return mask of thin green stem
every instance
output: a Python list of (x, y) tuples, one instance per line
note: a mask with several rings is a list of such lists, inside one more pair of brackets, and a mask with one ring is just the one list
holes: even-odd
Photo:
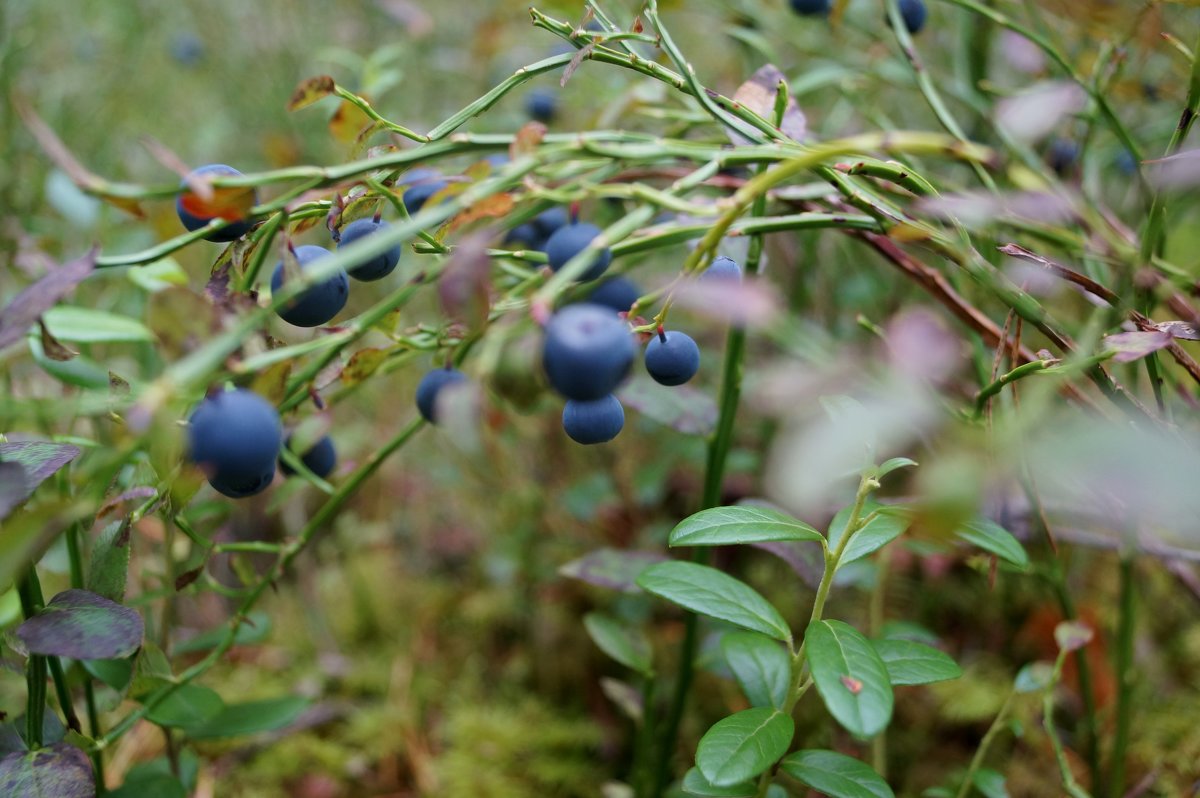
[[(39, 655), (30, 655), (26, 663), (27, 701), (26, 714), (26, 742), (30, 750), (37, 750), (43, 745), (42, 736), (46, 703), (46, 684), (47, 680), (46, 657)], [(25, 619), (34, 618), (42, 606), (41, 592), (33, 566), (18, 583), (18, 592)]]
[[(1060, 680), (1064, 663), (1069, 650), (1061, 649), (1055, 663), (1052, 678), (1043, 693), (1043, 727), (1050, 739), (1064, 788), (1072, 798), (1093, 798), (1090, 794), (1076, 782), (1059, 735), (1054, 723), (1054, 689)], [(1117, 796), (1122, 793), (1117, 791)]]
[(1133, 653), (1136, 624), (1136, 577), (1134, 549), (1127, 545), (1122, 552), (1120, 563), (1120, 597), (1116, 660), (1116, 671), (1118, 682), (1116, 713), (1116, 723), (1109, 765), (1108, 790), (1110, 795), (1119, 796), (1124, 794), (1126, 771), (1126, 758), (1133, 708), (1133, 694), (1137, 675), (1133, 666)]
[(1011, 709), (1016, 694), (1015, 689), (1007, 695), (999, 711), (983, 737), (971, 760), (955, 798), (967, 798), (971, 790), (975, 775), (979, 770), (986, 758), (987, 754), (996, 738), (1003, 728)]

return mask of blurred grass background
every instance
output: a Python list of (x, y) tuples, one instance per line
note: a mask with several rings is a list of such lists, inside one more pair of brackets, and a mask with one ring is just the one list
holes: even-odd
[[(624, 776), (630, 743), (629, 724), (601, 689), (599, 678), (622, 676), (589, 642), (578, 619), (598, 606), (630, 620), (650, 620), (648, 603), (587, 588), (558, 575), (559, 566), (599, 546), (660, 548), (670, 526), (697, 506), (704, 441), (664, 430), (636, 413), (614, 446), (584, 450), (563, 440), (555, 402), (543, 401), (534, 415), (506, 414), (489, 433), (486, 458), (463, 453), (443, 430), (426, 432), (369, 484), (287, 585), (265, 603), (273, 627), (264, 645), (242, 647), (204, 681), (232, 701), (299, 691), (318, 701), (308, 726), (273, 744), (206, 744), (199, 780), (207, 794), (243, 798), (433, 795), (468, 798), (598, 795), (601, 783)], [(12, 93), (24, 95), (86, 167), (112, 180), (160, 184), (176, 179), (138, 141), (152, 136), (191, 165), (224, 161), (244, 171), (344, 161), (352, 148), (329, 134), (329, 102), (289, 115), (284, 106), (298, 81), (323, 72), (368, 97), (386, 117), (425, 131), (522, 65), (555, 51), (558, 41), (530, 25), (525, 2), (239, 0), (98, 2), (3, 0), (0, 11), (0, 297), (8, 298), (53, 259), (72, 257), (99, 240), (107, 253), (137, 250), (176, 234), (179, 225), (169, 201), (148, 207), (150, 218), (140, 222), (80, 194), (44, 157), (7, 102)], [(936, 128), (872, 0), (853, 0), (843, 28), (796, 17), (781, 2), (662, 2), (666, 21), (705, 82), (729, 93), (767, 59), (783, 68), (820, 139), (878, 128)], [(893, 743), (909, 795), (945, 777), (948, 763), (966, 762), (1016, 666), (1043, 652), (1047, 632), (1028, 621), (1048, 598), (1028, 592), (992, 591), (969, 564), (941, 573), (912, 561), (894, 574), (895, 616), (920, 621), (949, 639), (969, 673), (962, 682), (902, 693)], [(1095, 37), (1117, 37), (1130, 48), (1113, 100), (1149, 153), (1161, 152), (1182, 107), (1184, 66), (1153, 31), (1195, 27), (1195, 13), (1168, 4), (1142, 16), (1126, 3), (1047, 4), (1037, 18), (1081, 65), (1095, 56)], [(871, 340), (855, 317), (881, 320), (923, 299), (918, 290), (836, 234), (800, 234), (773, 240), (769, 254), (817, 350)], [(629, 74), (587, 62), (561, 93), (562, 113), (551, 129), (661, 129), (655, 111), (678, 105)], [(344, 463), (353, 463), (410, 416), (416, 368), (373, 382), (336, 410), (335, 437)], [(1137, 753), (1181, 784), (1200, 757), (1200, 735), (1182, 719), (1200, 714), (1200, 696), (1182, 689), (1169, 707), (1149, 702), (1136, 727)], [(987, 117), (972, 110), (961, 77), (971, 18), (959, 9), (933, 1), (930, 24), (917, 42), (956, 112), (987, 139)], [(1195, 678), (1200, 662), (1200, 631), (1166, 578), (1148, 571), (1149, 638), (1171, 640), (1154, 678), (1175, 686)], [(201, 502), (194, 515), (233, 537), (274, 538), (296, 532), (313, 497), (292, 486), (245, 503)], [(1108, 134), (1098, 134), (1080, 182), (1135, 227), (1142, 208), (1115, 164), (1122, 149)], [(727, 484), (727, 499), (757, 494), (771, 422), (746, 412)], [(780, 562), (744, 551), (733, 565), (798, 618), (810, 595)], [(740, 701), (732, 684), (706, 671), (681, 749), (690, 751), (707, 724)], [(1012, 795), (1050, 795), (1051, 754), (1037, 744), (1005, 743), (1022, 752), (1008, 770)], [(1116, 585), (1105, 556), (1083, 550), (1076, 561), (1089, 606), (1110, 625)], [(118, 270), (81, 288), (76, 301), (138, 315), (142, 298)], [(6, 384), (12, 397), (59, 392), (27, 359), (5, 356)], [(144, 728), (118, 745), (111, 774), (162, 753), (162, 737)], [(1199, 236), (1194, 202), (1175, 220), (1170, 255), (1193, 269)], [(467, 129), (511, 132), (526, 121), (520, 90)], [(153, 586), (163, 529), (147, 519), (135, 539), (135, 562)], [(700, 388), (715, 391), (723, 330), (696, 329), (704, 350)], [(1014, 68), (997, 45), (989, 74), (998, 97), (1037, 78)], [(224, 619), (224, 603), (207, 596), (187, 603), (184, 619), (197, 631)], [(176, 255), (198, 290), (217, 248), (199, 243)], [(134, 376), (151, 376), (153, 355), (127, 346), (104, 361)], [(667, 668), (682, 628), (673, 620), (659, 623), (654, 638)], [(817, 705), (808, 703), (803, 719), (813, 746), (832, 743)], [(19, 672), (0, 672), (0, 708), (12, 708), (24, 691)], [(639, 265), (638, 274), (668, 274), (678, 268), (682, 247)], [(768, 346), (759, 341), (748, 379), (769, 376)], [(546, 2), (539, 8), (577, 22), (583, 11), (576, 3)], [(970, 179), (966, 169), (938, 164), (949, 184)], [(607, 5), (626, 23), (636, 8), (627, 2)], [(432, 302), (406, 311), (414, 320), (434, 317)], [(839, 611), (863, 612), (848, 593)], [(556, 87), (557, 76), (542, 76), (530, 86)], [(51, 552), (46, 567), (63, 567), (62, 552)], [(402, 272), (420, 268), (408, 252)], [(1082, 122), (1061, 131), (1078, 137)]]

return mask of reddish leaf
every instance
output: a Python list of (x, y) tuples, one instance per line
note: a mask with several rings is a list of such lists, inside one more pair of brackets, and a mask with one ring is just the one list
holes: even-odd
[(547, 132), (547, 127), (540, 122), (532, 121), (525, 124), (517, 133), (509, 149), (510, 157), (515, 159), (521, 156), (535, 151)]
[(72, 292), (76, 285), (93, 271), (98, 250), (94, 248), (84, 256), (54, 269), (21, 292), (0, 313), (0, 351), (21, 339), (32, 324), (46, 311)]
[[(784, 74), (772, 64), (766, 64), (758, 69), (751, 77), (738, 88), (733, 97), (734, 101), (753, 111), (766, 120), (774, 121), (776, 96), (781, 83), (787, 83)], [(795, 141), (801, 141), (807, 134), (807, 119), (793, 98), (789, 96), (780, 128), (783, 133)], [(735, 143), (748, 143), (746, 140), (731, 134), (735, 139)]]
[(487, 246), (492, 236), (487, 232), (480, 232), (469, 237), (456, 246), (438, 283), (438, 296), (443, 309), (448, 316), (475, 329), (486, 322), (489, 308), (489, 285), (490, 259), (487, 253)]

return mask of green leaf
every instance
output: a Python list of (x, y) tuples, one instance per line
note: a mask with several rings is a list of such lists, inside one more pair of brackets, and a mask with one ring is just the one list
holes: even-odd
[(1004, 775), (994, 770), (986, 768), (981, 768), (973, 775), (972, 784), (986, 798), (1009, 798)]
[(120, 788), (106, 793), (106, 798), (183, 798), (187, 798), (187, 792), (178, 779), (168, 774), (149, 774), (143, 777), (133, 778), (128, 778)]
[(645, 636), (636, 631), (629, 629), (610, 616), (595, 611), (584, 616), (585, 629), (599, 648), (616, 661), (644, 675), (652, 674), (651, 647)]
[(150, 329), (137, 320), (110, 312), (82, 307), (59, 305), (48, 310), (41, 318), (52, 335), (61, 341), (80, 343), (123, 342), (153, 342), (156, 336)]
[[(270, 617), (264, 612), (255, 611), (245, 616), (235, 633), (233, 645), (237, 646), (258, 644), (268, 637), (271, 629)], [(224, 638), (227, 632), (226, 624), (180, 642), (173, 647), (174, 654), (194, 653), (215, 648)]]
[(791, 681), (791, 655), (775, 641), (762, 635), (750, 632), (737, 632), (724, 635), (721, 641), (722, 650), (729, 666), (750, 703), (755, 706), (782, 709), (786, 701)]
[(708, 509), (690, 516), (675, 527), (669, 538), (669, 546), (706, 546), (731, 545), (783, 541), (823, 541), (823, 536), (810, 526), (773, 509), (756, 506), (726, 506)]
[[(906, 516), (879, 513), (857, 532), (847, 545), (838, 564), (838, 568), (867, 556), (893, 540), (905, 531), (912, 522)], [(829, 525), (829, 549), (836, 549), (845, 533), (853, 507), (847, 507), (839, 511)], [(882, 506), (874, 503), (867, 503), (862, 510), (865, 517)]]
[(887, 669), (869, 640), (848, 624), (834, 620), (822, 620), (810, 624), (805, 635), (805, 650), (814, 682), (828, 710), (843, 727), (859, 737), (870, 737), (887, 727), (893, 708), (893, 696)]
[[(172, 692), (146, 715), (152, 722), (164, 727), (183, 728), (201, 725), (217, 716), (225, 707), (223, 700), (213, 689), (194, 684), (185, 684), (173, 687)], [(144, 703), (149, 703), (158, 695), (171, 687), (164, 687), (144, 698)]]
[(130, 684), (133, 674), (133, 661), (129, 659), (100, 659), (98, 660), (82, 660), (81, 663), (86, 671), (92, 676), (117, 691), (124, 691)]
[(956, 533), (961, 539), (995, 555), (1022, 569), (1028, 568), (1029, 563), (1028, 557), (1019, 541), (1010, 533), (1002, 527), (989, 519), (982, 517), (977, 518), (959, 528)]
[(276, 730), (292, 723), (309, 704), (308, 699), (297, 696), (286, 696), (281, 698), (227, 705), (219, 714), (200, 725), (186, 727), (185, 732), (195, 740), (243, 736)]
[(961, 669), (950, 656), (935, 648), (916, 642), (894, 639), (872, 641), (876, 651), (885, 665), (892, 685), (920, 685), (959, 678), (962, 674)]
[(142, 266), (132, 267), (127, 271), (127, 275), (131, 282), (145, 290), (152, 293), (174, 286), (186, 286), (188, 282), (188, 277), (185, 271), (174, 258), (168, 257)]
[(64, 383), (87, 389), (100, 390), (108, 388), (109, 384), (108, 371), (97, 362), (83, 355), (79, 355), (67, 361), (54, 360), (46, 356), (40, 338), (35, 332), (26, 337), (34, 362), (51, 376)]
[(90, 592), (72, 589), (58, 594), (40, 611), (17, 628), (16, 634), (30, 653), (68, 657), (74, 659), (114, 659), (129, 656), (142, 644), (143, 620), (137, 612)]
[(755, 590), (744, 583), (714, 568), (693, 563), (677, 561), (669, 561), (646, 568), (638, 578), (638, 585), (648, 592), (662, 597), (696, 613), (723, 620), (753, 631), (757, 631), (790, 644), (792, 637), (787, 623), (775, 608)]
[(833, 751), (823, 750), (802, 750), (787, 756), (781, 764), (781, 770), (812, 789), (832, 798), (894, 798), (894, 793), (885, 781), (867, 764), (859, 760)]
[(96, 793), (90, 760), (82, 750), (66, 743), (56, 743), (37, 751), (25, 753), (12, 753), (0, 760), (0, 794), (7, 798), (94, 798)]
[(919, 466), (917, 462), (905, 457), (896, 457), (888, 460), (879, 466), (876, 472), (876, 479), (880, 479), (890, 473), (898, 469), (906, 467), (914, 467)]
[(92, 549), (86, 582), (87, 589), (110, 600), (120, 601), (124, 598), (131, 551), (130, 542), (130, 525), (123, 521), (116, 521), (106, 526), (97, 539)]
[(684, 793), (705, 798), (753, 798), (757, 793), (757, 786), (753, 783), (748, 781), (728, 786), (720, 787), (711, 784), (697, 768), (693, 767), (686, 772), (681, 785)]
[(794, 723), (791, 717), (777, 710), (766, 708), (752, 708), (727, 717), (715, 723), (701, 739), (697, 747), (696, 763), (701, 773), (710, 784), (717, 786), (731, 786), (755, 777), (766, 770), (786, 753), (794, 734)]

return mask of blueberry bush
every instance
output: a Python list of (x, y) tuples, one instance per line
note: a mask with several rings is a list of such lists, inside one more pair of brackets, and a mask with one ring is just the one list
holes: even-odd
[[(550, 2), (543, 5), (273, 2), (251, 12), (229, 0), (177, 30), (98, 3), (65, 35), (53, 9), (20, 0), (0, 9), (0, 69), (12, 157), (0, 169), (0, 361), (5, 389), (0, 406), (0, 796), (372, 796), (832, 797), (1197, 795), (1200, 788), (1200, 575), (1200, 462), (1196, 162), (1189, 138), (1200, 100), (1200, 15), (1185, 2), (914, 0)], [(158, 68), (107, 77), (96, 67), (145, 22)], [(130, 101), (138, 79), (172, 81)], [(117, 145), (145, 129), (137, 155)], [(326, 34), (345, 44), (306, 52)]]

